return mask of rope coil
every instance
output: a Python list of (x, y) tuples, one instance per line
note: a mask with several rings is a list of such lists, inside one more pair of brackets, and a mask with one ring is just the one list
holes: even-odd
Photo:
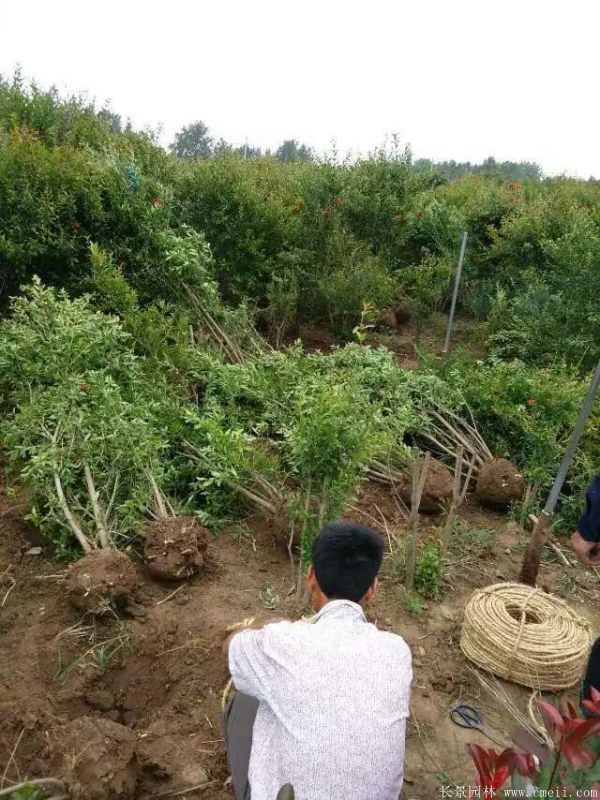
[(563, 600), (534, 588), (518, 583), (499, 583), (474, 593), (466, 606), (460, 646), (466, 657), (482, 668), (502, 678), (540, 690), (558, 690), (571, 687), (580, 680), (592, 639), (590, 624), (570, 608)]

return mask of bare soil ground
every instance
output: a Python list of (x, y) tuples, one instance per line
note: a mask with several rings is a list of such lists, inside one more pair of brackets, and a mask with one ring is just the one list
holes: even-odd
[[(151, 579), (141, 561), (136, 563), (140, 587), (126, 617), (95, 622), (71, 608), (64, 591), (66, 565), (54, 561), (34, 530), (22, 521), (23, 508), (4, 498), (0, 502), (0, 743), (0, 772), (5, 784), (24, 778), (63, 775), (65, 768), (65, 731), (79, 718), (101, 718), (126, 725), (138, 739), (138, 767), (141, 775), (133, 798), (168, 797), (202, 783), (204, 789), (184, 794), (189, 797), (231, 798), (220, 721), (221, 696), (228, 676), (220, 651), (225, 627), (248, 616), (299, 615), (303, 612), (288, 595), (291, 584), (289, 557), (273, 525), (255, 517), (212, 538), (208, 545), (212, 569), (176, 586)], [(464, 531), (448, 559), (443, 595), (415, 615), (406, 611), (396, 565), (398, 549), (407, 525), (389, 490), (368, 483), (349, 514), (380, 530), (389, 544), (378, 595), (369, 615), (381, 627), (401, 634), (413, 649), (414, 687), (408, 737), (404, 798), (423, 800), (439, 796), (440, 784), (468, 784), (473, 772), (463, 753), (467, 741), (487, 742), (480, 735), (453, 726), (447, 713), (457, 701), (470, 702), (482, 711), (486, 725), (499, 740), (508, 738), (514, 722), (492, 697), (487, 696), (461, 654), (458, 643), (464, 604), (475, 587), (516, 578), (527, 535), (505, 517), (467, 505), (461, 515)], [(564, 595), (599, 628), (600, 580), (596, 574), (549, 559), (542, 566), (541, 584)], [(69, 757), (83, 762), (100, 740), (78, 741), (79, 753), (71, 737)], [(422, 536), (434, 533), (442, 518), (422, 517)], [(509, 687), (520, 707), (526, 709), (527, 690)], [(89, 729), (88, 721), (76, 723), (75, 734)], [(110, 765), (111, 753), (102, 753), (102, 763)]]

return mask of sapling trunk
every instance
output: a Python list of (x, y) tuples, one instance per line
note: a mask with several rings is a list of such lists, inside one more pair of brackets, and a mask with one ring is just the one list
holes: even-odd
[(91, 503), (99, 541), (102, 548), (108, 549), (110, 545), (108, 532), (104, 515), (100, 506), (98, 494), (95, 486), (91, 472), (88, 465), (84, 463), (84, 474), (87, 488)]
[(410, 524), (410, 533), (409, 544), (406, 557), (406, 588), (410, 591), (414, 591), (414, 581), (416, 565), (416, 560), (418, 540), (419, 508), (429, 467), (431, 457), (428, 452), (422, 462), (418, 453), (413, 457), (412, 468), (412, 482)]
[(83, 532), (79, 523), (70, 508), (66, 499), (59, 475), (55, 472), (54, 477), (54, 482), (57, 495), (61, 508), (69, 526), (85, 553), (91, 552), (94, 548)]
[(310, 509), (312, 481), (312, 477), (310, 475), (307, 480), (307, 487), (305, 495), (304, 511), (304, 515), (300, 538), (300, 555), (298, 571), (298, 576), (296, 592), (297, 599), (299, 600), (302, 592), (302, 581), (304, 570), (304, 563), (306, 543), (306, 530), (308, 526)]
[(151, 473), (148, 473), (148, 477), (150, 481), (153, 491), (155, 499), (156, 506), (158, 510), (160, 518), (165, 519), (169, 517), (170, 515), (167, 510), (162, 494), (154, 477)]

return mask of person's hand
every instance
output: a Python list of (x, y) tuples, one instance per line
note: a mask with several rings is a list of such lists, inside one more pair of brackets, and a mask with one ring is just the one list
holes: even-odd
[(584, 564), (593, 566), (600, 565), (600, 544), (596, 542), (590, 542), (583, 538), (579, 532), (575, 531), (571, 537), (571, 543), (574, 551), (578, 559)]

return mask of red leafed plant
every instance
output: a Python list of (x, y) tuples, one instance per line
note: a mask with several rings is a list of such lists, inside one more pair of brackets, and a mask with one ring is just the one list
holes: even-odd
[(485, 750), (477, 744), (467, 744), (467, 751), (473, 760), (478, 774), (477, 786), (484, 790), (486, 798), (502, 798), (514, 795), (501, 791), (510, 776), (518, 774), (527, 778), (532, 786), (545, 791), (546, 795), (564, 798), (588, 797), (600, 799), (600, 692), (592, 687), (590, 700), (584, 700), (583, 705), (593, 716), (587, 719), (580, 716), (571, 702), (567, 703), (566, 712), (562, 713), (552, 704), (539, 700), (537, 704), (553, 746), (542, 745), (528, 733), (520, 730), (513, 738), (515, 746), (498, 753), (493, 749)]

